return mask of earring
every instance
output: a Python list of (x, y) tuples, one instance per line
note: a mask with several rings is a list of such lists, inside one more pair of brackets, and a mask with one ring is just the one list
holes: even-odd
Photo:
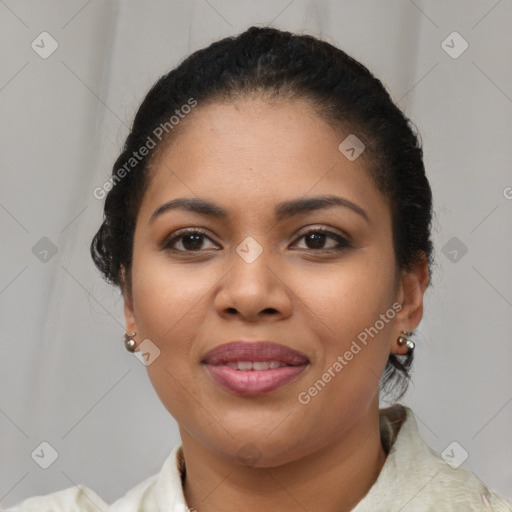
[(131, 334), (125, 333), (124, 336), (124, 340), (126, 349), (130, 352), (133, 353), (135, 349), (136, 343), (134, 339), (133, 339), (137, 333), (135, 332)]
[(410, 353), (414, 350), (415, 346), (415, 344), (413, 340), (408, 337), (414, 333), (411, 331), (401, 331), (401, 335), (398, 337), (397, 341), (398, 345), (403, 345), (405, 344), (408, 348), (408, 353)]

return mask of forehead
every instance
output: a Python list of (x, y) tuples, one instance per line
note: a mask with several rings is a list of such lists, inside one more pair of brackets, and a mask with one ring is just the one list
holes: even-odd
[(351, 162), (339, 151), (339, 144), (352, 133), (348, 128), (335, 130), (318, 115), (309, 103), (303, 100), (269, 102), (263, 99), (245, 98), (231, 102), (198, 105), (192, 113), (182, 121), (179, 135), (159, 151), (151, 166), (151, 179), (140, 211), (152, 208), (175, 197), (204, 197), (223, 204), (227, 210), (251, 207), (251, 211), (267, 209), (286, 199), (312, 195), (338, 194), (356, 203), (363, 203), (378, 216), (387, 214), (387, 203), (368, 174), (366, 158), (360, 157)]

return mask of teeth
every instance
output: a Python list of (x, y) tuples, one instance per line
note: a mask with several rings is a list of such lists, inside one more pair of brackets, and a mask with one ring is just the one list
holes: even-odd
[(256, 370), (267, 370), (269, 366), (269, 362), (265, 361), (260, 361), (262, 362), (253, 362), (252, 365), (253, 369)]
[(287, 366), (286, 364), (274, 360), (269, 361), (261, 361), (255, 362), (247, 361), (227, 362), (226, 365), (234, 369), (242, 371), (248, 371), (252, 370), (257, 371), (263, 370), (274, 369), (278, 368), (282, 366)]

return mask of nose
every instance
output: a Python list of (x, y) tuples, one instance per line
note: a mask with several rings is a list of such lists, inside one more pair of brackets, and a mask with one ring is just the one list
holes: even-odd
[(215, 309), (220, 316), (227, 318), (238, 317), (248, 322), (257, 322), (264, 319), (276, 321), (289, 317), (292, 313), (293, 305), (291, 288), (279, 274), (279, 265), (269, 252), (264, 251), (253, 261), (245, 259), (237, 253), (234, 253), (231, 269), (226, 273), (220, 283), (219, 289), (214, 301)]

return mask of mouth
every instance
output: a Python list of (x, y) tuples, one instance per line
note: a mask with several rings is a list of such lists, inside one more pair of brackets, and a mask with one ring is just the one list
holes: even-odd
[(266, 341), (254, 342), (235, 341), (221, 345), (207, 353), (201, 362), (216, 383), (233, 392), (244, 395), (256, 395), (272, 391), (292, 381), (306, 369), (309, 364), (309, 360), (304, 354), (280, 344)]

